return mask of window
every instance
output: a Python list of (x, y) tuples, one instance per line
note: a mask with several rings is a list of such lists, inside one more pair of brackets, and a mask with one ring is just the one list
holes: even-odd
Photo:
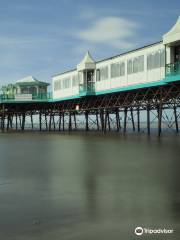
[(119, 63), (114, 63), (112, 64), (111, 65), (111, 78), (119, 77), (120, 75), (120, 67)]
[(133, 73), (133, 65), (132, 60), (128, 60), (127, 65), (127, 73), (129, 74)]
[(143, 72), (144, 70), (144, 56), (142, 55), (143, 56), (139, 56), (138, 59), (138, 72)]
[(154, 68), (159, 68), (160, 66), (160, 52), (155, 52), (154, 57)]
[(138, 58), (134, 58), (133, 61), (133, 73), (137, 73), (138, 71)]
[(121, 63), (115, 63), (111, 64), (111, 78), (115, 78), (120, 76), (124, 76), (125, 74), (125, 63), (123, 62), (119, 62)]
[(61, 80), (55, 80), (54, 83), (54, 91), (60, 90), (61, 88)]
[(97, 81), (101, 81), (109, 79), (108, 78), (108, 66), (106, 66), (99, 68), (97, 71)]
[[(72, 87), (71, 86), (71, 81), (70, 77), (67, 77), (62, 79), (56, 80), (54, 82), (54, 91), (60, 90), (68, 88)], [(77, 79), (75, 80), (77, 81)], [(75, 83), (77, 84), (77, 82)]]
[(71, 83), (71, 79), (68, 77), (67, 77), (63, 79), (62, 82), (62, 88), (65, 89), (70, 88)]
[(126, 63), (122, 62), (120, 64), (120, 76), (124, 76), (125, 74), (125, 64)]
[(72, 87), (78, 86), (79, 82), (77, 73), (76, 75), (73, 75), (72, 78)]
[(100, 71), (101, 70), (97, 69), (96, 74), (96, 81), (100, 81)]
[(139, 56), (132, 59), (128, 60), (127, 67), (127, 73), (129, 74), (136, 73), (144, 71), (144, 56), (142, 55), (143, 56)]
[(160, 57), (160, 67), (165, 67), (165, 50), (161, 50)]
[(163, 50), (160, 50), (153, 52), (147, 55), (147, 69), (149, 70), (157, 68), (164, 67), (165, 65), (165, 51)]
[(54, 81), (54, 91), (58, 90), (57, 89), (57, 81)]

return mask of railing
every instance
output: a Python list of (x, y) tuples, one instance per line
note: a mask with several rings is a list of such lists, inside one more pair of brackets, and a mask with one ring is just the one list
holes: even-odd
[(0, 102), (8, 101), (15, 100), (15, 98), (14, 94), (1, 94), (0, 97)]
[(50, 93), (40, 93), (38, 94), (1, 94), (0, 97), (0, 102), (4, 102), (19, 101), (43, 101), (50, 100), (52, 98), (52, 94)]
[(87, 85), (83, 84), (79, 84), (79, 91), (80, 95), (84, 95), (82, 96), (89, 95), (93, 95), (95, 92), (95, 83), (93, 82), (89, 82)]
[(40, 93), (38, 94), (32, 94), (32, 99), (35, 100), (47, 100), (52, 99), (52, 93)]
[(176, 63), (171, 63), (166, 65), (166, 76), (179, 75), (180, 73), (180, 62), (174, 62)]

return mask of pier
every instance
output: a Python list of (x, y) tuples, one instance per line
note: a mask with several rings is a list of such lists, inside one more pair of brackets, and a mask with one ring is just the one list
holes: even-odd
[(32, 102), (17, 102), (10, 99), (1, 101), (0, 106), (0, 128), (2, 132), (9, 131), (23, 131), (27, 129), (39, 131), (66, 131), (83, 130), (88, 131), (95, 130), (105, 133), (108, 131), (115, 131), (125, 133), (130, 129), (137, 132), (141, 132), (141, 124), (145, 122), (147, 135), (151, 134), (151, 127), (156, 128), (159, 136), (161, 135), (162, 130), (168, 128), (174, 130), (177, 134), (179, 131), (180, 107), (180, 81), (175, 82), (164, 85), (142, 88), (115, 93), (90, 96), (56, 102), (53, 102), (50, 96), (43, 99), (36, 99)]
[(130, 129), (135, 132), (139, 132), (146, 131), (149, 136), (152, 129), (156, 129), (159, 137), (164, 129), (172, 129), (175, 133), (179, 133), (180, 107), (180, 16), (177, 21), (170, 31), (163, 35), (161, 41), (96, 62), (88, 51), (82, 60), (74, 69), (61, 73), (57, 74), (52, 77), (52, 93), (49, 94), (47, 89), (49, 84), (38, 80), (31, 76), (19, 80), (14, 84), (10, 84), (1, 89), (3, 93), (0, 96), (0, 129), (2, 132), (9, 131), (23, 131), (27, 129), (42, 131), (64, 131), (83, 130), (87, 131), (94, 130), (104, 133), (108, 131), (115, 131), (125, 133)]

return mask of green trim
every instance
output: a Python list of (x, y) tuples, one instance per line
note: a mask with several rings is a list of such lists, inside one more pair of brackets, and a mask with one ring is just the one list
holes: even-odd
[(50, 101), (46, 100), (42, 100), (44, 99), (40, 100), (36, 100), (22, 101), (11, 100), (7, 100), (1, 101), (0, 99), (0, 103), (6, 104), (15, 103), (39, 103), (46, 102), (46, 103)]
[(109, 89), (100, 91), (96, 91), (96, 95), (106, 94), (109, 93), (122, 92), (132, 90), (138, 89), (151, 87), (163, 85), (165, 85), (167, 84), (163, 81), (165, 80), (159, 80), (161, 81), (146, 83), (142, 84), (138, 84), (126, 87), (116, 88)]
[(47, 102), (56, 102), (68, 100), (77, 99), (81, 97), (78, 93), (77, 95), (68, 96), (68, 97), (53, 99), (51, 99)]
[(164, 80), (164, 81), (168, 83), (169, 82), (171, 82), (180, 81), (180, 74), (178, 75), (170, 75), (165, 77)]
[(90, 92), (86, 91), (82, 92), (82, 90), (79, 95), (80, 97), (89, 96), (96, 95), (95, 92)]

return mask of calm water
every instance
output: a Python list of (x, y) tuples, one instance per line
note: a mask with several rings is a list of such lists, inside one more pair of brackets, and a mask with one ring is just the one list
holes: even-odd
[[(139, 136), (131, 135), (127, 137), (113, 135), (105, 136), (93, 134), (45, 134), (32, 133), (14, 134), (0, 134), (0, 239), (24, 240), (28, 239), (77, 240), (101, 240), (159, 239), (180, 239), (179, 231), (180, 225), (180, 136), (167, 136), (159, 140), (155, 137), (149, 139), (145, 136)], [(174, 229), (175, 233), (167, 236), (161, 235), (136, 237), (133, 230), (138, 226), (153, 228), (164, 228)]]

